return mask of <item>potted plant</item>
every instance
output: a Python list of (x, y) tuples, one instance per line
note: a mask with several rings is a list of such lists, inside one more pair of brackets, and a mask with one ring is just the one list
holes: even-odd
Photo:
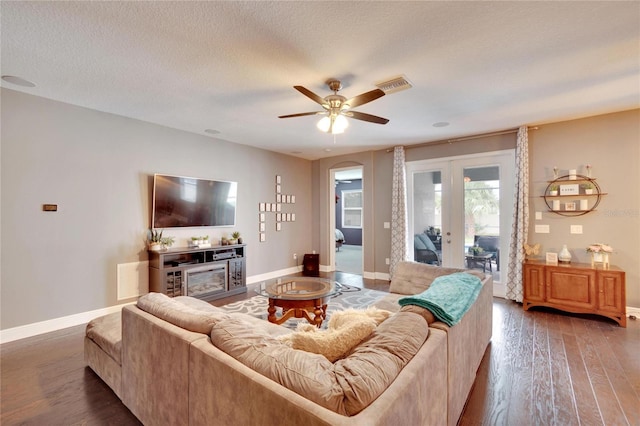
[(468, 250), (475, 256), (479, 255), (480, 254), (484, 251), (482, 247), (477, 246), (473, 246)]
[(585, 194), (588, 195), (589, 195), (593, 194), (594, 186), (591, 182), (586, 183), (580, 185), (585, 190)]
[(609, 245), (601, 243), (590, 244), (586, 249), (586, 251), (591, 254), (591, 266), (594, 267), (596, 263), (602, 263), (604, 268), (609, 268), (609, 254), (613, 253), (613, 248)]
[(232, 240), (235, 240), (237, 244), (242, 244), (242, 240), (240, 232), (236, 231), (232, 233)]
[(549, 195), (552, 196), (557, 196), (558, 194), (559, 185), (557, 184), (552, 184), (549, 189)]
[(161, 238), (160, 239), (161, 249), (164, 250), (172, 246), (175, 240), (175, 237), (163, 237)]
[(154, 251), (159, 251), (161, 248), (161, 242), (162, 238), (163, 230), (157, 230), (149, 229), (148, 236), (148, 249)]

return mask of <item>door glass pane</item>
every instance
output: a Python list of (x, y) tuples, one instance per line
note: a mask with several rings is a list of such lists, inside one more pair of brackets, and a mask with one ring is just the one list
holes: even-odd
[(414, 261), (432, 264), (440, 264), (442, 259), (441, 231), (442, 227), (442, 171), (426, 171), (413, 174), (413, 226), (414, 234), (413, 238), (414, 254)]
[(494, 280), (499, 281), (500, 257), (500, 168), (496, 166), (464, 168), (464, 231), (465, 263), (468, 268), (480, 269), (488, 273), (494, 273)]

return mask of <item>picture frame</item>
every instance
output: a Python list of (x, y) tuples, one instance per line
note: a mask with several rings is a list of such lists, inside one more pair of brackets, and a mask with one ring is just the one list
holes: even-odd
[(282, 218), (282, 217), (281, 213), (276, 213), (276, 222), (281, 222)]
[(281, 177), (280, 175), (276, 175), (276, 184), (281, 184)]
[(579, 184), (566, 184), (564, 185), (560, 185), (559, 188), (559, 195), (578, 195), (579, 193)]
[(261, 222), (265, 222), (266, 218), (265, 213), (260, 213), (259, 216), (259, 221)]
[(281, 198), (282, 198), (281, 194), (276, 194), (276, 202), (279, 203), (281, 202)]
[(266, 240), (266, 234), (264, 233), (260, 233), (259, 236), (259, 241), (261, 242), (265, 242)]
[(271, 203), (266, 203), (266, 210), (267, 212), (271, 212)]
[(282, 228), (281, 227), (282, 223), (281, 225), (281, 222), (276, 222), (276, 231), (281, 231)]
[(259, 225), (259, 231), (261, 232), (265, 232), (266, 230), (266, 224), (265, 222), (261, 222)]
[(293, 221), (293, 223), (296, 219), (296, 217), (295, 213), (292, 213), (291, 216), (291, 221)]
[(291, 195), (291, 203), (294, 204), (295, 204), (295, 195)]
[(282, 185), (278, 184), (276, 186), (276, 194), (282, 193), (281, 192), (281, 186)]
[(565, 211), (576, 211), (576, 203), (574, 202), (566, 202), (564, 206), (565, 207)]
[(280, 204), (276, 204), (276, 211), (279, 212), (281, 211), (282, 207), (282, 205)]
[(552, 265), (557, 265), (558, 263), (558, 254), (553, 252), (547, 252), (546, 255), (546, 263)]
[(259, 210), (260, 212), (264, 212), (266, 208), (266, 203), (262, 202), (260, 203), (259, 204)]

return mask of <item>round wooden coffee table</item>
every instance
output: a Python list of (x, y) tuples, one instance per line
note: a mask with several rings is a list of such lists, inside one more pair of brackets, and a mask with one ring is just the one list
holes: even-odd
[[(340, 291), (340, 283), (329, 279), (310, 277), (292, 277), (275, 280), (277, 281), (269, 283), (260, 288), (259, 293), (269, 299), (268, 313), (268, 321), (277, 324), (281, 324), (291, 318), (304, 318), (313, 325), (320, 327), (325, 318), (328, 300)], [(276, 316), (277, 308), (282, 308), (282, 315)], [(314, 315), (312, 319), (310, 312)]]

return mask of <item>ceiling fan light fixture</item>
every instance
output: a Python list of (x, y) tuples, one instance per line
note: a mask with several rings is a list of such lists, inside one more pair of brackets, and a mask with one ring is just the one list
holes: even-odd
[(328, 132), (331, 122), (329, 117), (327, 116), (326, 116), (319, 120), (317, 124), (317, 128), (323, 132)]
[(341, 115), (337, 115), (334, 121), (333, 128), (333, 133), (343, 133), (345, 129), (349, 126), (349, 123), (345, 116)]
[(342, 115), (338, 115), (333, 118), (333, 125), (331, 116), (326, 116), (319, 120), (317, 124), (317, 128), (323, 132), (327, 133), (336, 134), (342, 134), (349, 125), (348, 119)]

